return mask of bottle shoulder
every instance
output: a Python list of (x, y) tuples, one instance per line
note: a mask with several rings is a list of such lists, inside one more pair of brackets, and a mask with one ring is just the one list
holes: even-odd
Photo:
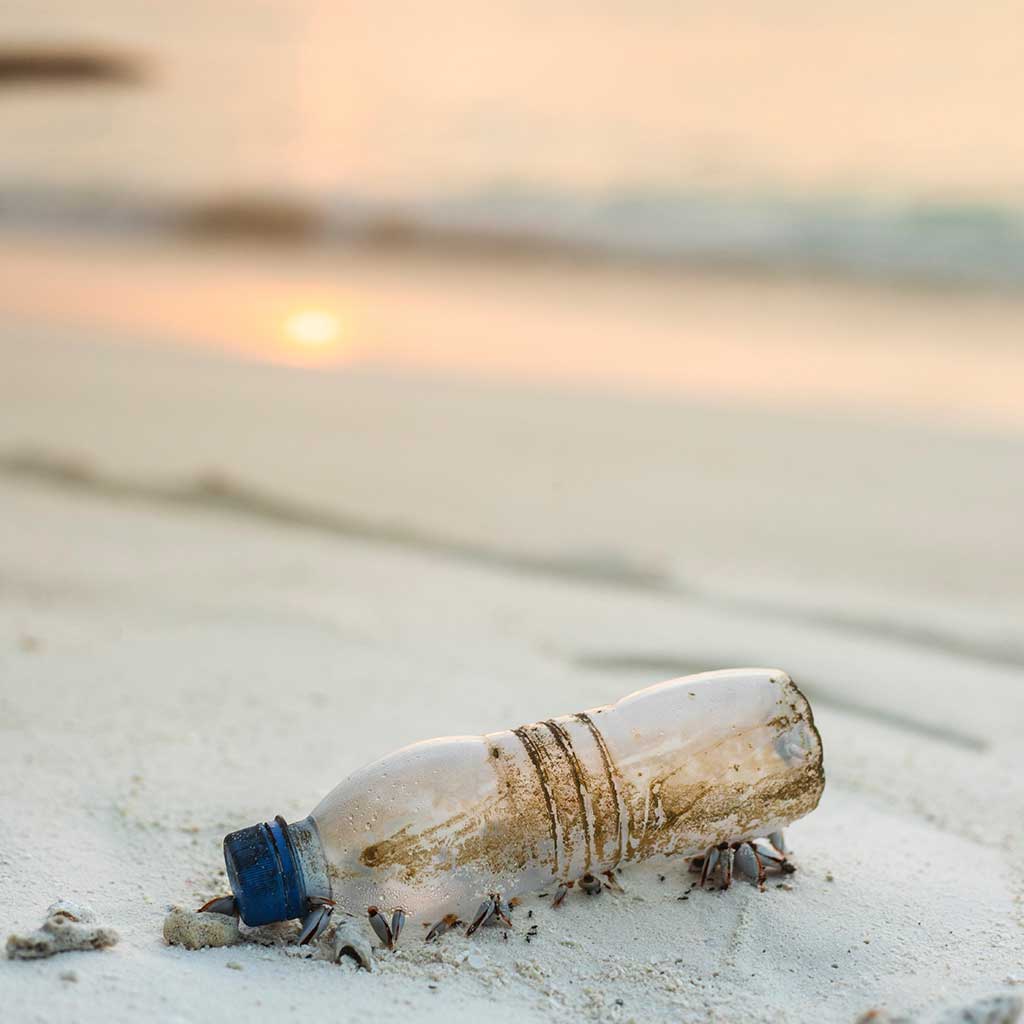
[(460, 805), (480, 798), (492, 782), (491, 774), (486, 770), (487, 744), (483, 736), (453, 736), (422, 741), (399, 749), (354, 772), (335, 787), (313, 810), (312, 815), (322, 827), (342, 816), (352, 828), (371, 832), (395, 818), (416, 814), (430, 819), (457, 811)]

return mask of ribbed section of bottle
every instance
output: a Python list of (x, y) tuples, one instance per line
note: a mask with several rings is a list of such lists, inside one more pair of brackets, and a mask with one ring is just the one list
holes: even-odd
[(657, 855), (694, 855), (717, 843), (768, 834), (809, 812), (817, 803), (824, 785), (820, 742), (806, 701), (787, 676), (763, 679), (722, 678), (710, 696), (704, 688), (687, 689), (685, 680), (650, 689), (618, 704), (532, 724), (486, 738), (503, 757), (508, 748), (515, 763), (506, 773), (516, 777), (514, 811), (522, 834), (545, 837), (540, 843), (553, 876), (563, 881)]
[(589, 713), (550, 719), (484, 738), (492, 743), (492, 755), (496, 762), (506, 758), (504, 786), (510, 795), (509, 807), (517, 823), (517, 832), (531, 837), (553, 880), (573, 880), (585, 873), (609, 870), (622, 861), (628, 842), (628, 814), (617, 769), (601, 733)]

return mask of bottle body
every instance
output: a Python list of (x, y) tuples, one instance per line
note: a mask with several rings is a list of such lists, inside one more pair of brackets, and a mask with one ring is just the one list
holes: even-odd
[(403, 909), (409, 917), (433, 922), (450, 913), (466, 916), (492, 891), (509, 898), (659, 855), (695, 856), (720, 843), (752, 838), (779, 830), (816, 807), (824, 785), (821, 745), (807, 701), (784, 672), (765, 669), (744, 669), (685, 677), (639, 691), (611, 705), (483, 736), (436, 739), (408, 746), (354, 773), (335, 788), (304, 822), (289, 826), (304, 846), (298, 852), (308, 896), (330, 897), (345, 911), (362, 914), (369, 905)]

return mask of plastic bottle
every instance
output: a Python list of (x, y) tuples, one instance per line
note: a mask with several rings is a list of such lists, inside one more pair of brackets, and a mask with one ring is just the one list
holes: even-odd
[(241, 917), (250, 926), (302, 916), (316, 899), (334, 901), (345, 913), (364, 914), (368, 907), (401, 908), (410, 920), (436, 921), (448, 914), (467, 915), (489, 894), (498, 893), (506, 899), (656, 856), (697, 856), (718, 845), (775, 833), (816, 807), (824, 785), (821, 744), (808, 702), (784, 672), (768, 669), (738, 669), (681, 678), (638, 691), (613, 704), (499, 733), (428, 740), (403, 748), (355, 772), (331, 791), (306, 819), (287, 825), (282, 818), (232, 833), (223, 841), (228, 874)]

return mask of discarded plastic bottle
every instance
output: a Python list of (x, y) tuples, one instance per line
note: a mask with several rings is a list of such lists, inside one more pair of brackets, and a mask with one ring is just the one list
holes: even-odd
[(611, 705), (487, 735), (444, 738), (415, 743), (361, 769), (339, 784), (306, 819), (288, 825), (282, 818), (229, 834), (224, 841), (226, 865), (239, 914), (249, 926), (304, 916), (326, 903), (356, 915), (371, 907), (398, 908), (410, 919), (432, 922), (471, 914), (481, 900), (498, 893), (502, 900), (609, 872), (621, 863), (658, 856), (705, 857), (705, 867), (727, 848), (751, 857), (755, 838), (775, 833), (816, 807), (824, 786), (821, 743), (808, 702), (784, 672), (768, 669), (736, 669), (681, 678), (638, 691)]

